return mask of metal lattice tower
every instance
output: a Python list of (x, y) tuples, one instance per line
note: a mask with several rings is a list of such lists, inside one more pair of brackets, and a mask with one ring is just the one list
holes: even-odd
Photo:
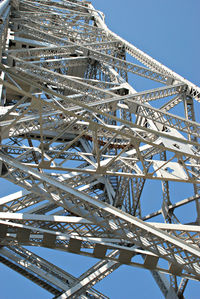
[[(180, 76), (109, 30), (104, 22), (103, 14), (96, 10), (90, 2), (74, 0), (65, 1), (31, 0), (5, 0), (0, 3), (1, 27), (1, 90), (0, 124), (1, 134), (0, 163), (1, 184), (8, 180), (17, 186), (18, 191), (0, 199), (0, 261), (4, 264), (47, 290), (57, 298), (108, 298), (92, 287), (123, 264), (150, 270), (165, 298), (182, 298), (189, 279), (200, 280), (199, 226), (200, 222), (200, 163), (199, 146), (200, 126), (195, 119), (195, 102), (200, 102), (200, 88)], [(70, 252), (85, 256), (98, 258), (99, 262), (79, 277), (75, 277), (28, 250), (26, 246), (38, 246)], [(137, 92), (128, 82), (128, 77), (133, 74), (139, 78), (147, 78), (156, 84), (154, 89)], [(158, 188), (159, 209), (152, 209), (144, 193), (145, 188), (149, 189)], [(181, 185), (192, 186), (190, 196), (185, 198), (174, 198), (172, 192)], [(189, 224), (175, 212), (183, 206), (190, 210), (192, 219)], [(150, 212), (145, 213), (148, 203)], [(131, 61), (125, 60), (128, 53)]]

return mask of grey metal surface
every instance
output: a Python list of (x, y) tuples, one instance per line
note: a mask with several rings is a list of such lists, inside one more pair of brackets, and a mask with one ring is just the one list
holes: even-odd
[[(200, 96), (199, 88), (118, 36), (108, 29), (101, 14), (87, 1), (14, 0), (1, 2), (0, 9), (2, 20), (1, 43), (4, 58), (0, 64), (1, 76), (0, 80), (1, 86), (0, 127), (1, 135), (0, 164), (0, 176), (23, 189), (0, 199), (0, 246), (0, 261), (60, 298), (107, 298), (91, 287), (123, 264), (150, 270), (157, 284), (166, 298), (181, 298), (190, 279), (200, 280), (199, 224), (200, 214), (199, 195), (200, 148), (199, 143), (200, 125), (195, 116), (193, 101), (199, 102)], [(77, 278), (41, 259), (25, 249), (27, 245), (57, 249), (100, 259), (98, 263)], [(158, 83), (162, 86), (138, 93), (128, 81), (129, 72)], [(160, 184), (157, 209), (144, 213), (144, 203), (150, 205), (144, 191), (150, 182)], [(177, 198), (174, 202), (171, 197), (171, 188), (175, 188), (181, 183), (192, 185), (194, 190), (187, 198)], [(183, 206), (192, 209), (190, 202), (195, 202), (192, 221), (188, 223), (176, 216), (176, 209)], [(185, 113), (175, 115), (181, 104)], [(126, 60), (126, 54), (130, 54), (130, 61)], [(147, 222), (154, 217), (156, 222)], [(133, 63), (131, 56), (139, 62)], [(28, 255), (32, 257), (27, 264)]]

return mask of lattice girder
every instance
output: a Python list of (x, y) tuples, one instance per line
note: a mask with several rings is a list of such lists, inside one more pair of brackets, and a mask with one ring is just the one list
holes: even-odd
[[(0, 199), (0, 246), (0, 261), (41, 286), (60, 298), (107, 298), (91, 287), (123, 264), (150, 270), (165, 297), (172, 295), (177, 299), (182, 296), (189, 279), (200, 280), (199, 225), (200, 214), (199, 195), (200, 148), (199, 143), (200, 125), (195, 116), (193, 100), (199, 102), (200, 88), (169, 69), (109, 30), (101, 13), (95, 10), (90, 2), (74, 0), (56, 1), (38, 0), (34, 1), (26, 0), (5, 1), (0, 6), (0, 12), (3, 20), (1, 38), (3, 51), (0, 65), (1, 75), (0, 82), (1, 86), (0, 129), (1, 134), (0, 159), (0, 176), (23, 189)], [(45, 261), (28, 251), (24, 246), (40, 246), (100, 259), (98, 263), (77, 278)], [(156, 208), (145, 210), (143, 205), (148, 205), (150, 200), (145, 193), (150, 183), (159, 188)], [(127, 79), (133, 75), (143, 80), (149, 79), (154, 87), (137, 92)], [(188, 224), (183, 217), (176, 217), (176, 209), (189, 206), (192, 201), (196, 203), (193, 219)], [(193, 187), (194, 192), (187, 197), (174, 199), (171, 190), (183, 183)], [(170, 288), (167, 284), (163, 273), (170, 275)], [(155, 217), (155, 222), (148, 222)]]

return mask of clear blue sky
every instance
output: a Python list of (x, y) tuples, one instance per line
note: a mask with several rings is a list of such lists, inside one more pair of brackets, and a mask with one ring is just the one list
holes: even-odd
[[(200, 0), (94, 0), (92, 2), (95, 7), (105, 13), (106, 18), (106, 22), (110, 29), (152, 56), (184, 77), (196, 84), (199, 85), (199, 76), (200, 72), (199, 53), (200, 48), (199, 33), (199, 24)], [(114, 272), (95, 287), (113, 299), (139, 298), (142, 299), (152, 298), (157, 299), (162, 298), (161, 292), (156, 285), (149, 272), (127, 266), (121, 266), (118, 270)], [(51, 294), (36, 286), (27, 280), (4, 266), (0, 265), (0, 278), (1, 284), (0, 299), (52, 298)], [(92, 260), (70, 254), (59, 252), (54, 253), (52, 250), (34, 249), (34, 251), (65, 269), (75, 275), (79, 275), (95, 262)], [(189, 299), (199, 299), (200, 289), (198, 282), (189, 283), (184, 296)], [(1, 185), (0, 190), (0, 196), (7, 194), (7, 187)]]

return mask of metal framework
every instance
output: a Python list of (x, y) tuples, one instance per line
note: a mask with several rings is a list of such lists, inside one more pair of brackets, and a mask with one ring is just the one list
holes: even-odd
[[(0, 91), (1, 96), (0, 117), (1, 144), (0, 149), (0, 169), (1, 183), (7, 180), (17, 185), (18, 191), (0, 199), (0, 262), (21, 274), (50, 292), (58, 299), (71, 298), (109, 298), (92, 287), (123, 264), (150, 270), (165, 298), (182, 298), (189, 279), (200, 281), (200, 226), (200, 147), (199, 143), (200, 125), (195, 118), (195, 108), (200, 100), (200, 88), (180, 76), (109, 30), (104, 22), (103, 14), (95, 9), (90, 2), (75, 0), (5, 0), (0, 3), (1, 64)], [(97, 258), (99, 262), (77, 278), (31, 252), (25, 246), (41, 246)], [(151, 80), (156, 88), (138, 92), (127, 82), (130, 75)], [(181, 186), (189, 186), (190, 197), (174, 198), (173, 191)], [(157, 208), (156, 209), (144, 189), (158, 188)], [(183, 206), (190, 211), (191, 222), (187, 223), (184, 215), (177, 217), (176, 211)], [(128, 53), (130, 61), (125, 58)]]

